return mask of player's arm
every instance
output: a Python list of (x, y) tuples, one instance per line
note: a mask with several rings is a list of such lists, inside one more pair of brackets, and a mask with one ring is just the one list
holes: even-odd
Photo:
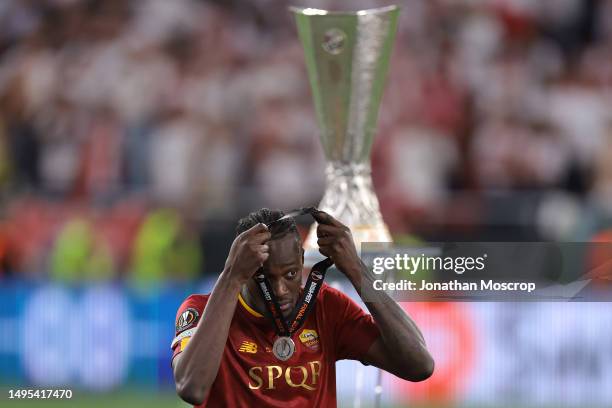
[(223, 271), (216, 283), (207, 303), (201, 319), (184, 351), (177, 355), (173, 361), (173, 369), (177, 393), (185, 401), (191, 404), (200, 405), (205, 399), (207, 394), (217, 375), (237, 301), (237, 297), (242, 286), (263, 264), (269, 255), (266, 243), (270, 236), (267, 227), (263, 224), (258, 224), (240, 235), (234, 240)]
[[(366, 363), (376, 366), (401, 378), (411, 381), (421, 381), (430, 377), (434, 369), (434, 360), (428, 351), (422, 334), (415, 323), (389, 295), (381, 291), (375, 291), (376, 298), (365, 302), (380, 332), (380, 336), (370, 347), (361, 360)], [(347, 276), (360, 295), (362, 284), (372, 284), (375, 278), (358, 256), (349, 227), (348, 228), (325, 212), (312, 214), (319, 223), (317, 231), (319, 249), (322, 254), (331, 258), (338, 269)]]

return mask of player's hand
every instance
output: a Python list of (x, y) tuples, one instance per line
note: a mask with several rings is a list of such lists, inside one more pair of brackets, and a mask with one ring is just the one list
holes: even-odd
[(231, 277), (236, 279), (242, 283), (247, 282), (269, 257), (269, 248), (266, 242), (272, 237), (266, 224), (260, 223), (245, 231), (236, 237), (233, 242), (226, 262), (224, 270), (228, 272)]
[(357, 253), (350, 229), (339, 221), (324, 211), (319, 211), (312, 214), (315, 219), (319, 224), (317, 228), (317, 241), (320, 253), (330, 258), (339, 270), (350, 278), (352, 274), (358, 273), (360, 270), (361, 261)]

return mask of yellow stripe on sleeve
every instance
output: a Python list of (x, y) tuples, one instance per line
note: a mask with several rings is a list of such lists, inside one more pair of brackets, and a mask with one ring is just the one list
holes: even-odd
[(192, 337), (186, 337), (181, 340), (180, 345), (179, 351), (184, 351), (184, 350), (191, 338)]

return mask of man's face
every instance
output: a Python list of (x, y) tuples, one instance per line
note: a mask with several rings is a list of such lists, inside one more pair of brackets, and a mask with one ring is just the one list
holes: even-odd
[[(295, 235), (290, 233), (268, 242), (269, 250), (269, 257), (264, 264), (263, 268), (273, 291), (278, 301), (281, 312), (286, 319), (290, 316), (297, 302), (300, 293), (301, 283), (301, 274), (303, 266), (303, 251)], [(249, 282), (251, 294), (256, 294), (257, 304), (261, 306), (266, 307), (259, 290), (253, 282)]]

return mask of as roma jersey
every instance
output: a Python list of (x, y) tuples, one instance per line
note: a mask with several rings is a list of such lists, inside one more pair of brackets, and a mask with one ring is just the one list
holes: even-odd
[[(231, 324), (228, 337), (217, 376), (204, 403), (200, 407), (322, 407), (336, 406), (335, 361), (343, 359), (361, 360), (380, 333), (371, 317), (346, 295), (324, 284), (320, 291), (314, 308), (303, 325), (292, 337), (296, 345), (296, 350), (292, 357), (285, 361), (278, 360), (271, 351), (276, 334), (270, 321), (247, 305), (240, 296)], [(187, 347), (204, 311), (209, 295), (192, 295), (185, 300), (178, 310), (176, 322), (176, 336), (172, 344), (173, 358)]]

